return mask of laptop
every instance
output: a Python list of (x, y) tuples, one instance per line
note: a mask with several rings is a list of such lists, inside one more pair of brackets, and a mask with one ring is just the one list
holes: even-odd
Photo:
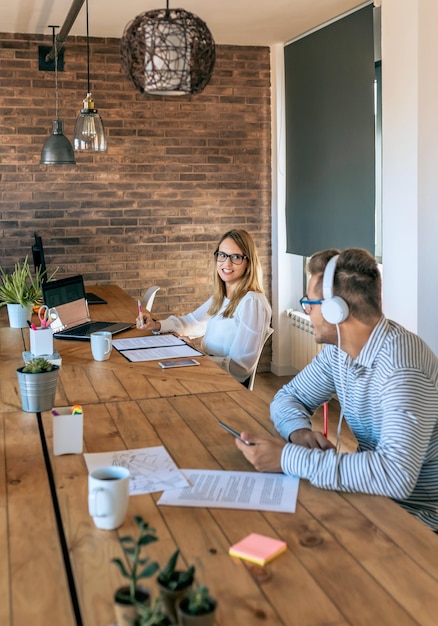
[[(42, 240), (42, 238), (34, 231), (35, 242), (32, 246), (32, 253), (34, 266), (35, 270), (40, 266), (42, 272), (46, 272), (46, 267), (44, 251)], [(105, 304), (108, 302), (96, 294), (92, 292), (86, 292), (85, 297), (89, 305), (90, 304)], [(42, 281), (46, 280), (46, 273)]]
[(43, 282), (42, 287), (43, 303), (50, 308), (55, 308), (58, 317), (52, 322), (53, 336), (58, 339), (80, 340), (85, 341), (90, 339), (90, 333), (98, 331), (108, 331), (115, 335), (134, 326), (134, 322), (116, 322), (94, 321), (90, 319), (82, 274), (70, 277), (64, 278), (58, 280)]

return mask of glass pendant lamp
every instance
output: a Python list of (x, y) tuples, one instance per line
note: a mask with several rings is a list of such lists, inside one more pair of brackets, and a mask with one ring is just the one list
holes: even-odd
[(98, 111), (95, 107), (90, 87), (90, 56), (89, 33), (88, 0), (86, 0), (86, 29), (87, 51), (87, 94), (83, 102), (84, 105), (79, 114), (76, 121), (73, 140), (75, 151), (89, 150), (106, 152), (107, 148), (107, 142), (103, 123)]

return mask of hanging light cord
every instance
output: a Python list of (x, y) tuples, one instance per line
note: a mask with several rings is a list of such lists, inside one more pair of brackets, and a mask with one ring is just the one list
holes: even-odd
[(58, 56), (57, 41), (56, 37), (55, 30), (58, 26), (50, 26), (52, 29), (52, 38), (54, 49), (54, 56), (55, 78), (55, 112), (56, 120), (60, 119), (59, 118), (58, 109)]
[(91, 93), (90, 86), (90, 54), (89, 33), (89, 25), (88, 4), (88, 0), (86, 0), (86, 26), (87, 48), (87, 84), (88, 88), (86, 92)]

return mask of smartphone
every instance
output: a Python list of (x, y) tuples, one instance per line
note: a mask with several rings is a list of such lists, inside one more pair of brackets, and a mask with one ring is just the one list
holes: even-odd
[(192, 366), (200, 365), (199, 361), (192, 359), (177, 359), (171, 360), (161, 361), (158, 363), (160, 367), (165, 369), (168, 368)]
[(239, 433), (221, 421), (217, 421), (219, 425), (230, 433), (235, 437), (247, 445), (255, 445), (255, 444), (246, 440), (242, 439)]

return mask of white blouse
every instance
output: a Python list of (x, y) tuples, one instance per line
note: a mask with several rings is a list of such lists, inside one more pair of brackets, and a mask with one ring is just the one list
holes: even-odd
[(220, 366), (231, 374), (240, 382), (245, 381), (251, 374), (256, 364), (260, 348), (264, 340), (271, 321), (271, 308), (266, 297), (262, 294), (250, 291), (242, 299), (237, 306), (233, 318), (223, 318), (221, 314), (230, 301), (226, 297), (220, 310), (215, 316), (209, 316), (207, 312), (211, 305), (212, 297), (193, 312), (183, 316), (171, 316), (164, 320), (160, 320), (162, 332), (175, 332), (181, 335), (193, 338), (202, 336), (202, 350), (207, 354)]

